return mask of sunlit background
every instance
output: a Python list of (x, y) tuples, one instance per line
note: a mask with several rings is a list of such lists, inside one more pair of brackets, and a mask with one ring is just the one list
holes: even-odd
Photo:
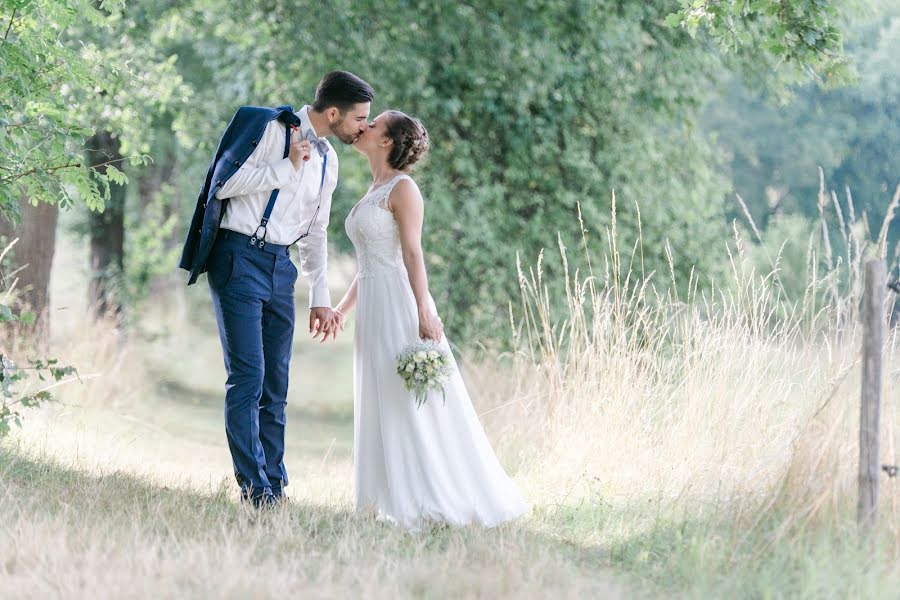
[[(583, 597), (648, 595), (702, 597), (896, 597), (900, 576), (900, 497), (895, 478), (882, 478), (879, 527), (868, 546), (858, 544), (855, 515), (859, 420), (862, 266), (868, 258), (883, 258), (892, 281), (898, 275), (900, 168), (900, 2), (743, 2), (613, 1), (336, 2), (192, 0), (138, 3), (43, 0), (0, 4), (0, 195), (1, 354), (24, 368), (30, 359), (52, 357), (78, 374), (11, 381), (0, 456), (0, 578), (12, 582), (0, 597), (150, 596), (223, 596), (291, 592), (312, 597)], [(334, 343), (320, 344), (305, 331), (306, 284), (299, 281), (287, 429), (290, 512), (260, 524), (240, 511), (223, 427), (224, 366), (205, 276), (193, 287), (176, 265), (202, 180), (223, 129), (238, 105), (309, 104), (320, 76), (332, 69), (349, 69), (375, 86), (372, 115), (393, 107), (420, 117), (430, 132), (430, 155), (413, 174), (426, 199), (425, 251), (431, 289), (480, 417), (505, 468), (534, 507), (528, 517), (498, 532), (437, 530), (424, 538), (408, 538), (351, 514), (353, 319)], [(341, 175), (330, 219), (329, 283), (336, 300), (351, 282), (357, 266), (342, 221), (370, 183), (365, 158), (336, 141)], [(881, 462), (898, 465), (898, 337), (887, 329)], [(35, 408), (10, 402), (40, 390), (54, 396)], [(884, 312), (892, 325), (898, 316), (892, 292)], [(263, 583), (241, 576), (250, 567), (266, 575)]]

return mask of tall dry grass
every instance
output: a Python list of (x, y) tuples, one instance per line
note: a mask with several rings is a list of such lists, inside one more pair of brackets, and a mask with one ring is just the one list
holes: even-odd
[[(849, 216), (822, 184), (819, 203), (821, 219), (816, 234), (807, 241), (808, 286), (801, 298), (789, 298), (780, 279), (782, 253), (767, 256), (771, 268), (759, 272), (750, 259), (750, 243), (736, 224), (728, 248), (730, 276), (702, 292), (695, 274), (685, 286), (676, 281), (671, 255), (668, 281), (627, 268), (640, 262), (638, 245), (623, 257), (616, 232), (616, 197), (612, 195), (612, 222), (607, 232), (608, 252), (597, 260), (581, 248), (587, 271), (569, 271), (570, 250), (559, 239), (559, 252), (565, 272), (565, 297), (552, 298), (542, 268), (543, 253), (532, 268), (518, 265), (521, 294), (519, 306), (509, 308), (517, 349), (508, 362), (510, 376), (499, 382), (494, 366), (473, 375), (485, 389), (486, 417), (502, 436), (504, 449), (523, 456), (531, 493), (552, 502), (570, 502), (580, 497), (621, 506), (652, 506), (656, 514), (680, 514), (684, 519), (717, 516), (749, 533), (765, 521), (767, 531), (757, 539), (759, 552), (784, 537), (828, 523), (838, 537), (852, 518), (857, 489), (860, 333), (859, 314), (863, 259), (872, 256), (886, 257), (887, 230), (900, 199), (899, 186), (884, 222), (874, 236), (856, 215), (848, 192)], [(899, 363), (897, 330), (890, 330), (885, 345), (886, 382), (882, 410), (882, 463), (898, 464), (900, 404), (895, 393)], [(880, 532), (886, 532), (893, 557), (900, 557), (900, 492), (896, 479), (881, 479)], [(749, 230), (761, 236), (746, 210)], [(829, 227), (829, 208), (839, 227)], [(843, 241), (840, 254), (831, 236)]]

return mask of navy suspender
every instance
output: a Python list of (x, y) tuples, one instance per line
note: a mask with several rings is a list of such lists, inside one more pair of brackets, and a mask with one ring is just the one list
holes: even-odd
[[(271, 193), (266, 207), (260, 223), (250, 240), (250, 244), (258, 246), (261, 250), (265, 245), (265, 240), (267, 233), (267, 225), (271, 216), (280, 189), (274, 189)], [(304, 233), (291, 244), (296, 243), (309, 235), (312, 227), (316, 221), (320, 210), (325, 177), (327, 165), (327, 153), (323, 157), (323, 161), (317, 201), (317, 207), (308, 227), (306, 232)], [(290, 148), (291, 132), (291, 127), (286, 125), (285, 143), (284, 150), (284, 158), (288, 157)], [(262, 230), (262, 235), (260, 236), (260, 230)]]
[[(274, 188), (271, 193), (266, 207), (260, 223), (250, 240), (250, 245), (257, 245), (261, 250), (264, 246), (267, 233), (267, 223), (268, 223), (280, 190)], [(291, 132), (291, 128), (286, 126), (284, 153), (283, 159), (289, 156)], [(262, 236), (257, 237), (261, 228), (262, 230)]]

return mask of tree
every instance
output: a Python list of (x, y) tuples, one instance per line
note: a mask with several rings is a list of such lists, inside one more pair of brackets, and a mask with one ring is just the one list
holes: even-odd
[[(378, 94), (374, 109), (398, 108), (422, 117), (433, 138), (431, 157), (416, 176), (428, 200), (426, 242), (433, 286), (451, 333), (471, 332), (472, 343), (506, 319), (506, 302), (517, 293), (516, 254), (532, 263), (542, 248), (556, 247), (558, 234), (570, 245), (582, 238), (576, 205), (581, 205), (588, 230), (587, 247), (595, 252), (608, 246), (612, 189), (618, 191), (617, 222), (622, 243), (629, 253), (641, 234), (644, 248), (634, 256), (644, 273), (668, 272), (668, 251), (674, 255), (676, 278), (686, 282), (693, 267), (708, 275), (719, 265), (715, 244), (726, 232), (722, 197), (730, 182), (720, 174), (722, 161), (714, 143), (695, 121), (729, 68), (789, 65), (776, 71), (797, 77), (796, 64), (832, 75), (841, 72), (840, 40), (831, 9), (813, 6), (806, 0), (755, 2), (744, 8), (736, 2), (694, 2), (666, 25), (666, 16), (680, 7), (672, 0), (644, 2), (531, 0), (514, 6), (498, 0), (446, 3), (400, 0), (380, 2), (341, 0), (326, 4), (287, 0), (233, 5), (209, 0), (171, 7), (159, 20), (171, 37), (165, 43), (180, 49), (179, 72), (197, 88), (197, 100), (211, 110), (177, 130), (182, 142), (207, 156), (237, 105), (296, 103), (310, 99), (320, 74), (335, 68), (349, 69), (372, 81)], [(333, 214), (341, 215), (365, 189), (365, 166), (348, 150), (342, 148), (342, 174)], [(693, 38), (701, 33), (718, 40), (726, 55)], [(557, 273), (562, 265), (548, 258), (543, 268)], [(339, 226), (330, 231), (341, 246), (347, 247)], [(716, 18), (696, 17), (694, 8)], [(185, 192), (185, 212), (193, 207)]]
[[(789, 103), (778, 105), (762, 94), (754, 93), (739, 76), (734, 78), (723, 98), (708, 107), (704, 121), (708, 130), (716, 134), (727, 155), (735, 190), (748, 202), (754, 220), (764, 228), (772, 218), (782, 214), (798, 214), (810, 219), (819, 219), (818, 192), (818, 168), (823, 167), (827, 188), (839, 191), (837, 200), (845, 218), (865, 214), (870, 227), (875, 230), (881, 225), (900, 176), (900, 155), (895, 150), (900, 144), (900, 85), (900, 69), (894, 55), (900, 41), (900, 7), (885, 7), (874, 14), (856, 19), (847, 26), (847, 52), (858, 73), (858, 84), (831, 90), (811, 83), (797, 89)], [(890, 231), (891, 248), (900, 240), (900, 228), (895, 224)], [(833, 226), (839, 225), (830, 200), (825, 212)]]
[[(109, 284), (122, 277), (124, 262), (125, 218), (125, 203), (126, 189), (124, 185), (111, 185), (110, 196), (103, 211), (91, 211), (88, 216), (89, 222), (90, 264), (89, 301), (98, 316), (103, 316), (111, 312), (118, 313), (121, 309), (120, 299), (114, 294), (115, 287)], [(94, 134), (87, 142), (85, 151), (88, 164), (99, 173), (104, 174), (109, 162), (123, 159), (120, 149), (121, 144), (118, 138), (108, 131), (102, 130)]]
[[(693, 125), (693, 114), (707, 94), (719, 64), (718, 58), (662, 22), (668, 3), (572, 2), (532, 1), (512, 10), (506, 2), (440, 3), (398, 2), (331, 5), (285, 4), (281, 14), (271, 15), (263, 4), (223, 13), (215, 26), (226, 32), (241, 22), (248, 36), (231, 42), (259, 64), (278, 64), (278, 69), (252, 69), (248, 99), (272, 103), (310, 94), (320, 74), (338, 65), (372, 80), (378, 94), (375, 110), (396, 107), (421, 117), (433, 136), (432, 154), (417, 176), (428, 202), (427, 244), (433, 287), (449, 328), (458, 334), (470, 325), (483, 330), (507, 319), (506, 301), (517, 293), (516, 254), (531, 263), (542, 249), (556, 247), (558, 232), (569, 244), (581, 239), (576, 205), (581, 202), (594, 250), (607, 244), (605, 229), (610, 223), (610, 193), (615, 188), (620, 196), (618, 219), (629, 245), (637, 241), (637, 205), (644, 218), (646, 272), (666, 266), (665, 241), (668, 237), (685, 273), (693, 263), (707, 264), (709, 242), (724, 233), (720, 199), (727, 183), (714, 173), (717, 163), (712, 147)], [(280, 39), (319, 49), (300, 60), (285, 60)], [(338, 214), (363, 191), (363, 185), (345, 185), (334, 210)], [(342, 180), (354, 184), (365, 180), (351, 172), (356, 159), (342, 160)], [(291, 15), (302, 15), (317, 28), (299, 28)], [(560, 270), (559, 261), (547, 260), (546, 269)]]
[(94, 49), (76, 44), (65, 45), (61, 39), (66, 29), (85, 21), (91, 26), (103, 28), (104, 16), (90, 0), (5, 0), (0, 7), (3, 36), (0, 42), (0, 148), (5, 160), (0, 164), (0, 214), (9, 222), (18, 222), (18, 199), (23, 195), (31, 202), (50, 202), (67, 209), (78, 198), (92, 208), (101, 208), (108, 193), (108, 183), (121, 175), (114, 165), (108, 165), (105, 175), (101, 176), (81, 159), (82, 142), (91, 132), (78, 117), (89, 97), (75, 98), (76, 90), (92, 90), (110, 77), (105, 70), (114, 65), (102, 62)]
[[(55, 231), (59, 213), (59, 205), (44, 203), (32, 204), (23, 197), (16, 209), (22, 218), (17, 226), (0, 220), (0, 250), (16, 239), (16, 243), (7, 255), (8, 262), (17, 266), (15, 277), (10, 281), (4, 282), (11, 288), (14, 280), (19, 291), (18, 303), (35, 316), (36, 323), (33, 329), (24, 330), (39, 340), (45, 339), (49, 329), (49, 321), (47, 310), (50, 304), (50, 293), (49, 286), (52, 261), (55, 250), (55, 236), (46, 233)], [(0, 311), (6, 310), (1, 304)]]
[[(109, 312), (120, 313), (128, 300), (126, 262), (128, 240), (126, 225), (127, 201), (141, 202), (140, 191), (162, 185), (161, 181), (149, 182), (163, 173), (170, 158), (161, 151), (151, 158), (151, 150), (171, 147), (171, 143), (157, 143), (158, 137), (172, 138), (171, 128), (162, 131), (158, 125), (172, 123), (172, 113), (185, 105), (190, 95), (175, 67), (177, 56), (156, 39), (158, 19), (169, 8), (165, 2), (147, 5), (124, 6), (116, 5), (101, 8), (105, 16), (103, 30), (88, 27), (72, 28), (71, 38), (89, 46), (108, 64), (121, 66), (121, 76), (107, 78), (95, 90), (81, 90), (82, 103), (91, 107), (80, 114), (84, 125), (95, 130), (84, 148), (87, 164), (96, 165), (95, 173), (104, 176), (109, 162), (120, 162), (127, 156), (148, 157), (132, 165), (131, 171), (138, 186), (131, 195), (125, 183), (110, 186), (107, 201), (102, 211), (89, 213), (82, 229), (90, 243), (91, 284), (89, 288), (89, 300), (100, 316)], [(148, 224), (162, 229), (163, 223)], [(155, 168), (158, 163), (164, 169)]]
[(685, 28), (693, 37), (701, 31), (709, 35), (725, 53), (736, 56), (738, 61), (732, 63), (746, 74), (779, 92), (785, 92), (787, 86), (808, 78), (840, 84), (845, 83), (850, 79), (852, 72), (843, 48), (842, 32), (838, 24), (846, 3), (817, 0), (680, 0), (681, 9), (665, 18), (668, 25)]
[[(0, 105), (0, 153), (4, 158), (0, 163), (0, 220), (5, 221), (7, 235), (28, 234), (29, 239), (20, 246), (16, 255), (21, 264), (30, 264), (33, 271), (26, 276), (31, 284), (28, 299), (38, 316), (45, 315), (57, 208), (37, 208), (42, 203), (69, 209), (78, 198), (92, 209), (101, 209), (109, 194), (110, 182), (124, 183), (124, 177), (113, 163), (88, 165), (81, 155), (83, 140), (92, 132), (78, 117), (87, 107), (74, 96), (78, 90), (93, 90), (111, 77), (107, 70), (111, 65), (102, 61), (92, 48), (76, 44), (63, 44), (64, 31), (85, 21), (94, 27), (102, 28), (105, 16), (88, 0), (5, 0), (0, 6)], [(16, 228), (22, 216), (32, 219), (21, 232)]]

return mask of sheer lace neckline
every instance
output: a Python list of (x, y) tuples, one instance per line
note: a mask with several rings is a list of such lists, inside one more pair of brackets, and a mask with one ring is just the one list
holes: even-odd
[[(396, 183), (401, 179), (409, 177), (404, 173), (400, 173), (387, 182), (369, 190), (352, 209), (349, 216), (354, 217), (362, 206), (372, 204), (371, 199), (376, 198), (377, 200), (375, 204), (386, 210), (388, 208), (380, 206), (381, 202), (385, 200)], [(383, 192), (387, 189), (387, 193)]]

